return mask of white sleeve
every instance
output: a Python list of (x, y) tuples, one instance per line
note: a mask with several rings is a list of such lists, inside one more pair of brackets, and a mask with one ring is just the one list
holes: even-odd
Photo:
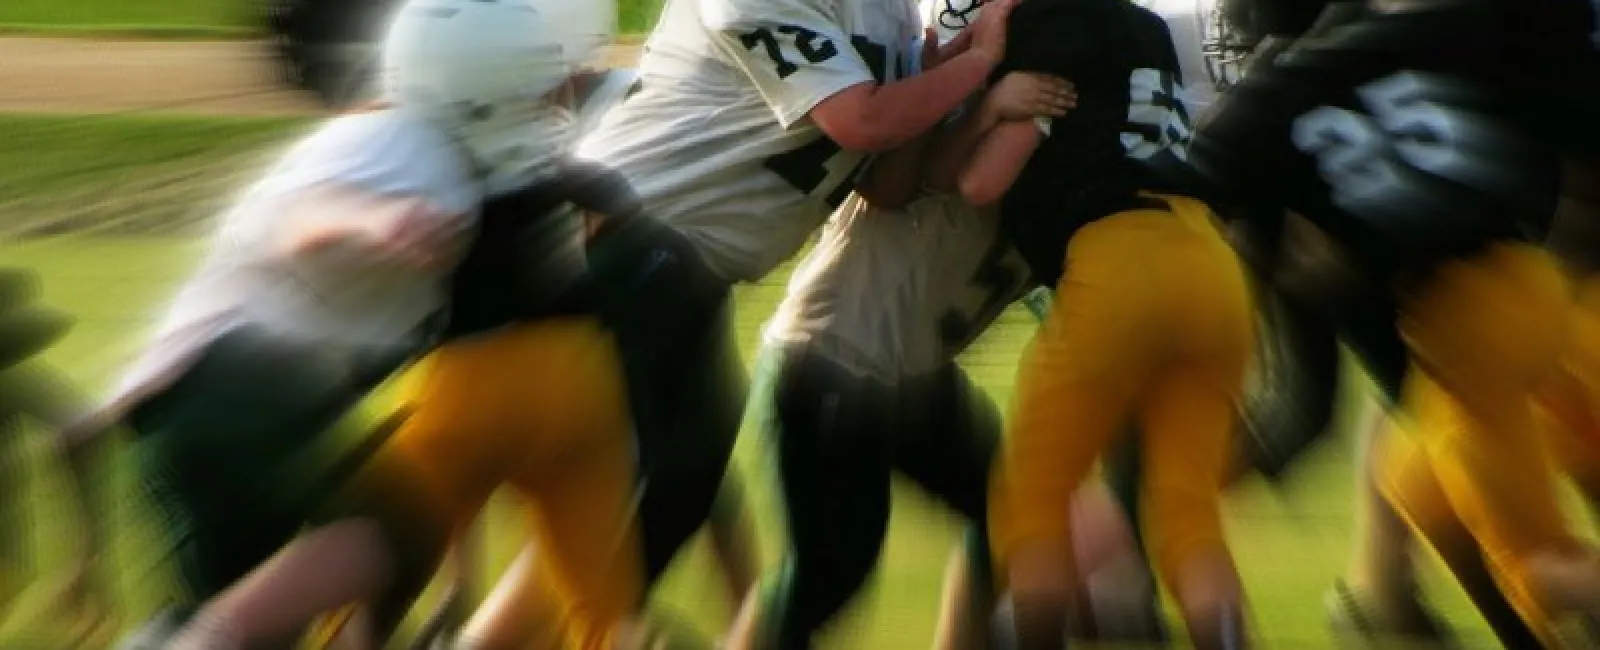
[(294, 148), (279, 167), (282, 181), (291, 189), (327, 184), (346, 185), (379, 195), (419, 197), (436, 204), (443, 210), (467, 212), (477, 203), (481, 191), (468, 169), (466, 159), (458, 147), (444, 135), (426, 124), (396, 111), (383, 112), (352, 115), (332, 119)]
[(866, 82), (878, 82), (879, 78), (858, 53), (825, 0), (699, 0), (702, 4), (702, 18), (715, 46), (749, 78), (785, 129), (801, 120), (821, 101), (849, 87)]
[(464, 167), (463, 158), (446, 138), (418, 123), (393, 116), (361, 115), (335, 119), (297, 146), (279, 166), (274, 191), (287, 218), (280, 219), (287, 229), (274, 228), (291, 243), (307, 233), (324, 228), (364, 231), (378, 239), (401, 228), (424, 228), (448, 240), (465, 234), (470, 228), (480, 192)]

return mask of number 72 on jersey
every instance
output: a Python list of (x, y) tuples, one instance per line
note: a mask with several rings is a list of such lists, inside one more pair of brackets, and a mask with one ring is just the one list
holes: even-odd
[[(825, 133), (808, 143), (768, 158), (763, 165), (801, 193), (824, 200), (830, 207), (837, 208), (854, 188), (855, 181), (867, 161), (866, 155), (855, 152), (846, 152)], [(786, 79), (800, 70), (800, 65), (825, 63), (839, 55), (839, 49), (831, 40), (807, 28), (782, 24), (776, 31), (763, 27), (742, 35), (741, 42), (747, 49), (763, 51), (771, 60), (780, 79)], [(888, 48), (860, 35), (851, 36), (851, 46), (871, 70), (878, 83), (884, 83), (888, 77), (889, 53)], [(907, 72), (900, 69), (901, 77)]]

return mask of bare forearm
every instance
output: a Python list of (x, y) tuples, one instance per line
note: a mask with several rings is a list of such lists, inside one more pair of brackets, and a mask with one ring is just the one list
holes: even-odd
[[(982, 51), (969, 51), (928, 72), (900, 81), (881, 86), (865, 84), (848, 90), (818, 106), (812, 115), (820, 127), (845, 149), (855, 151), (884, 152), (900, 148), (930, 130), (983, 84), (995, 66), (995, 59)], [(837, 99), (840, 110), (834, 110), (827, 105)]]
[(867, 202), (875, 207), (886, 209), (898, 209), (913, 199), (922, 184), (927, 151), (931, 136), (925, 134), (902, 147), (878, 157), (857, 185), (857, 191)]
[(983, 138), (999, 121), (975, 104), (949, 128), (942, 130), (934, 139), (927, 156), (926, 183), (931, 189), (942, 192), (952, 192), (956, 190), (961, 172)]

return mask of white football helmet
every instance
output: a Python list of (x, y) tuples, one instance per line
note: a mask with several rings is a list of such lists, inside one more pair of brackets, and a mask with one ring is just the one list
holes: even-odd
[(529, 0), (535, 8), (545, 14), (558, 29), (563, 38), (570, 39), (565, 43), (570, 65), (581, 67), (589, 64), (602, 47), (613, 42), (618, 26), (617, 3), (613, 0)]
[[(571, 111), (553, 99), (582, 62), (610, 37), (572, 18), (583, 13), (574, 9), (558, 9), (557, 4), (585, 5), (590, 3), (558, 0), (408, 0), (397, 9), (381, 52), (383, 97), (404, 110), (414, 110), (461, 142), (492, 194), (517, 188), (542, 175), (572, 143)], [(602, 18), (585, 17), (598, 25)]]

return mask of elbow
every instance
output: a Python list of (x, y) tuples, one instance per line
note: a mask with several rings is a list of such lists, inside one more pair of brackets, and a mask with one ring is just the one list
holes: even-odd
[(857, 119), (843, 123), (824, 126), (823, 129), (833, 141), (846, 151), (862, 153), (882, 153), (893, 149), (902, 144), (889, 129), (883, 128), (868, 116), (862, 116)]
[(969, 174), (962, 175), (958, 182), (958, 189), (960, 194), (965, 202), (975, 207), (988, 207), (998, 203), (1003, 197), (1006, 190), (1005, 185), (981, 174)]
[(815, 124), (831, 139), (845, 151), (863, 153), (881, 153), (897, 148), (920, 133), (908, 133), (909, 127), (901, 117), (877, 101), (876, 88), (870, 84), (859, 84), (833, 95), (816, 105), (809, 114)]

